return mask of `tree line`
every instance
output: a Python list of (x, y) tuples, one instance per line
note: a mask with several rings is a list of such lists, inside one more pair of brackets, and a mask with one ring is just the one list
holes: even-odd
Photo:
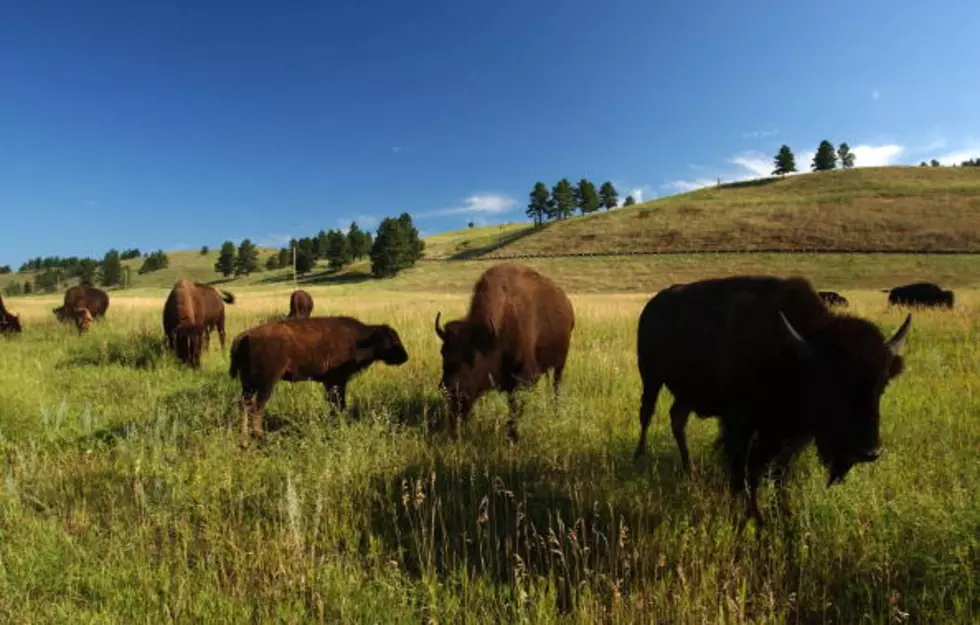
[[(963, 161), (958, 165), (961, 167), (980, 167), (980, 158), (976, 158), (974, 159), (970, 159)], [(925, 161), (920, 162), (919, 167), (942, 167), (941, 163), (936, 159), (932, 159), (929, 163)], [(957, 167), (957, 165), (953, 163), (952, 167)]]
[[(62, 257), (54, 256), (34, 258), (22, 264), (19, 272), (34, 271), (36, 275), (22, 283), (18, 281), (9, 283), (4, 289), (4, 293), (11, 295), (53, 292), (60, 289), (63, 283), (75, 279), (81, 284), (92, 286), (114, 287), (122, 285), (125, 278), (128, 278), (129, 268), (122, 265), (123, 261), (140, 258), (141, 252), (134, 248), (120, 252), (115, 249), (109, 250), (101, 260), (88, 257)], [(143, 274), (169, 267), (169, 260), (165, 251), (159, 250), (152, 253), (142, 255), (144, 260), (138, 272)]]
[[(585, 178), (580, 179), (574, 186), (568, 178), (563, 178), (550, 188), (542, 181), (536, 182), (530, 194), (530, 201), (526, 210), (526, 215), (533, 220), (536, 226), (542, 225), (545, 221), (564, 220), (578, 211), (583, 215), (595, 212), (602, 208), (609, 210), (618, 206), (618, 193), (611, 181), (606, 181), (597, 189), (593, 182)], [(632, 205), (636, 201), (629, 195), (624, 202), (624, 206)]]
[[(856, 161), (856, 156), (846, 142), (841, 143), (837, 148), (828, 140), (822, 140), (810, 163), (811, 171), (828, 171), (838, 168), (847, 169), (854, 168)], [(784, 144), (780, 148), (774, 159), (775, 168), (771, 174), (782, 176), (798, 171), (795, 156), (790, 147)]]

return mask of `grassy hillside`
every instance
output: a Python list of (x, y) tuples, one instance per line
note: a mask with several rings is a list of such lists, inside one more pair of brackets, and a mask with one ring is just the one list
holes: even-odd
[(555, 255), (575, 253), (786, 250), (888, 251), (893, 250), (980, 252), (980, 168), (952, 168), (889, 167), (854, 169), (728, 184), (656, 200), (631, 207), (555, 223), (486, 254), (485, 258), (519, 255)]

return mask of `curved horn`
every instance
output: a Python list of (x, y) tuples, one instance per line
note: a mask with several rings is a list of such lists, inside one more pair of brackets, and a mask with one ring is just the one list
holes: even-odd
[(811, 348), (804, 338), (798, 333), (780, 309), (778, 312), (784, 326), (795, 350), (802, 358), (809, 358), (811, 354)]
[(911, 314), (908, 314), (904, 322), (891, 338), (886, 343), (886, 345), (891, 352), (895, 355), (899, 354), (904, 346), (911, 324)]
[(441, 311), (438, 311), (435, 320), (435, 331), (437, 335), (440, 339), (445, 340), (446, 336), (445, 330), (441, 326), (440, 328), (440, 323)]

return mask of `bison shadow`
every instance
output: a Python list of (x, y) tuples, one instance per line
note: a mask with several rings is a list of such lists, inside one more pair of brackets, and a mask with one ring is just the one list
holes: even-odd
[(476, 258), (483, 255), (491, 253), (509, 244), (517, 241), (537, 232), (542, 232), (550, 224), (543, 224), (540, 226), (530, 226), (504, 236), (485, 246), (463, 250), (449, 256), (449, 260), (468, 260)]
[(117, 365), (141, 369), (152, 369), (169, 358), (169, 352), (164, 339), (156, 333), (142, 332), (141, 333), (94, 339), (82, 342), (73, 349), (70, 357), (55, 365), (56, 368), (83, 366), (98, 366)]

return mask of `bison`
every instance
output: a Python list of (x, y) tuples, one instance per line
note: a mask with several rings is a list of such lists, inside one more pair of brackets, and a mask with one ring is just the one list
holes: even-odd
[(22, 333), (22, 328), (19, 316), (12, 313), (6, 309), (1, 296), (0, 298), (0, 333)]
[(945, 290), (933, 283), (919, 282), (897, 287), (883, 291), (889, 293), (888, 301), (890, 305), (954, 308), (954, 292), (950, 290)]
[(911, 314), (892, 337), (887, 340), (870, 321), (828, 310), (805, 277), (738, 276), (671, 286), (652, 297), (641, 312), (637, 333), (637, 361), (643, 389), (639, 414), (640, 432), (635, 457), (645, 454), (647, 432), (661, 386), (666, 386), (675, 398), (670, 410), (671, 428), (686, 470), (692, 470), (684, 432), (690, 414), (720, 417), (720, 441), (733, 492), (743, 491), (748, 480), (748, 516), (763, 523), (756, 493), (764, 471), (772, 468), (784, 512), (790, 513), (785, 487), (785, 476), (794, 457), (810, 442), (815, 442), (819, 458), (829, 471), (828, 487), (843, 480), (854, 464), (873, 461), (881, 454), (879, 400), (888, 383), (902, 372), (904, 364), (900, 353), (910, 329)]
[(199, 367), (201, 352), (206, 349), (211, 331), (216, 328), (219, 334), (221, 349), (225, 347), (225, 318), (224, 303), (234, 304), (234, 296), (230, 293), (216, 289), (210, 286), (186, 280), (178, 280), (172, 288), (163, 308), (163, 328), (170, 348), (180, 360), (194, 367)]
[(87, 309), (94, 320), (103, 318), (109, 306), (109, 295), (100, 289), (86, 285), (75, 285), (65, 290), (63, 305), (52, 311), (61, 322), (77, 322), (78, 315), (77, 311), (82, 308)]
[(834, 291), (818, 291), (818, 295), (827, 306), (848, 306), (849, 302), (845, 297)]
[(550, 279), (529, 267), (517, 264), (503, 263), (486, 270), (475, 284), (466, 318), (450, 321), (440, 328), (441, 311), (435, 317), (435, 332), (442, 341), (441, 351), (443, 367), (440, 388), (449, 398), (449, 415), (454, 433), (458, 419), (465, 419), (477, 400), (488, 390), (498, 389), (508, 394), (509, 409), (508, 436), (511, 441), (517, 441), (516, 419), (517, 413), (516, 391), (534, 385), (543, 374), (552, 369), (554, 392), (557, 396), (565, 366), (575, 321), (572, 304), (563, 290)]
[(244, 439), (248, 437), (248, 418), (251, 414), (252, 434), (259, 438), (263, 437), (262, 412), (279, 380), (291, 382), (316, 381), (323, 384), (332, 403), (340, 410), (346, 409), (346, 386), (350, 378), (378, 360), (392, 366), (404, 364), (409, 358), (397, 332), (388, 325), (368, 325), (350, 316), (318, 317), (267, 322), (240, 333), (232, 342), (229, 375), (240, 379), (242, 389), (241, 408), (243, 412), (242, 433)]
[(314, 305), (313, 299), (309, 293), (303, 290), (295, 290), (290, 297), (288, 318), (310, 318)]
[(93, 316), (87, 308), (79, 307), (72, 312), (72, 316), (78, 333), (81, 334), (89, 330), (93, 322)]

